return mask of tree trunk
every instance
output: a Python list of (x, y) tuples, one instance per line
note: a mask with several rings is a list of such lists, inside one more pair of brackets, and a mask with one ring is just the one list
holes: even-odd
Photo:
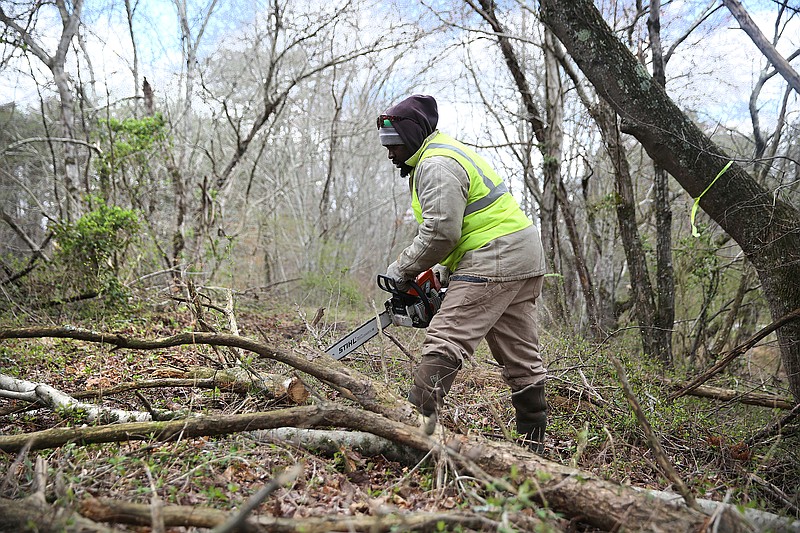
[[(551, 32), (546, 31), (544, 37), (545, 45), (544, 49), (546, 82), (547, 127), (545, 131), (547, 140), (544, 150), (544, 165), (545, 183), (553, 179), (552, 192), (555, 202), (553, 206), (552, 221), (553, 227), (557, 228), (558, 220), (557, 213), (559, 209), (563, 216), (568, 238), (573, 253), (577, 277), (585, 302), (589, 328), (592, 335), (599, 334), (599, 320), (591, 273), (588, 268), (574, 212), (569, 202), (566, 188), (561, 174), (562, 168), (563, 134), (564, 90), (558, 62), (554, 48), (555, 38)], [(566, 298), (563, 307), (567, 313), (570, 306), (565, 303), (573, 300), (560, 291), (560, 298)], [(577, 291), (571, 290), (572, 279), (569, 284), (565, 283), (565, 289), (573, 294)], [(554, 231), (554, 245), (558, 245), (558, 233)], [(562, 270), (566, 270), (563, 260), (561, 261)]]
[(575, 259), (577, 274), (585, 299), (590, 331), (591, 335), (597, 336), (601, 333), (600, 321), (591, 274), (588, 268), (575, 216), (568, 199), (567, 192), (562, 179), (558, 181), (557, 197)]
[(656, 326), (657, 309), (649, 274), (645, 251), (639, 234), (634, 189), (626, 150), (620, 136), (620, 132), (614, 111), (604, 102), (599, 102), (591, 112), (596, 120), (613, 167), (616, 198), (616, 215), (628, 267), (635, 315), (639, 328), (644, 352), (652, 356), (658, 356), (661, 352)]
[(649, 275), (645, 252), (639, 235), (633, 184), (625, 146), (621, 137), (616, 115), (611, 107), (603, 101), (594, 102), (583, 89), (577, 74), (566, 59), (563, 50), (554, 46), (558, 59), (572, 80), (579, 97), (599, 129), (602, 140), (613, 169), (616, 198), (615, 202), (617, 221), (628, 267), (631, 287), (631, 298), (644, 352), (656, 356), (663, 362), (668, 362), (662, 355), (671, 353), (671, 343), (665, 345), (665, 339), (671, 339), (669, 331), (665, 332), (657, 326), (659, 318), (658, 310)]
[[(669, 98), (662, 87), (655, 82), (631, 53), (615, 36), (591, 1), (561, 2), (557, 0), (542, 0), (541, 19), (555, 33), (601, 96), (617, 111), (627, 126), (626, 131), (634, 135), (654, 161), (672, 175), (692, 197), (700, 197), (700, 207), (736, 241), (758, 272), (773, 318), (777, 319), (800, 306), (800, 216), (800, 212), (785, 201), (780, 194), (774, 194), (761, 186), (736, 163), (704, 194), (718, 173), (731, 159), (702, 132)], [(800, 321), (794, 320), (778, 330), (777, 335), (792, 394), (800, 402)]]
[[(544, 142), (541, 148), (543, 163), (542, 201), (540, 205), (542, 229), (542, 242), (546, 257), (548, 269), (552, 272), (569, 271), (565, 266), (565, 259), (559, 254), (560, 244), (558, 219), (559, 203), (558, 199), (561, 180), (561, 163), (563, 136), (563, 97), (560, 77), (557, 66), (545, 50), (545, 102), (546, 127), (544, 131)], [(567, 276), (562, 276), (561, 283), (555, 284), (553, 296), (558, 319), (564, 324), (568, 324), (569, 308), (568, 302), (572, 299), (567, 297), (574, 280)]]
[[(563, 139), (563, 101), (562, 86), (557, 64), (549, 47), (545, 47), (545, 73), (546, 123), (542, 121), (540, 112), (534, 99), (534, 95), (518, 56), (505, 29), (496, 16), (495, 3), (490, 0), (479, 0), (479, 7), (468, 0), (467, 2), (490, 26), (495, 34), (503, 57), (517, 88), (525, 113), (525, 118), (530, 124), (544, 160), (540, 210), (541, 236), (548, 268), (555, 273), (559, 270), (558, 251), (559, 247), (558, 226), (558, 188), (561, 181), (561, 155)], [(555, 287), (545, 286), (545, 290), (549, 292), (547, 299), (554, 303), (556, 320), (566, 324), (568, 311), (567, 310), (566, 285), (563, 279)], [(546, 38), (552, 40), (552, 35)]]
[[(672, 334), (675, 310), (675, 298), (672, 253), (672, 216), (670, 200), (668, 174), (658, 164), (654, 163), (654, 174), (655, 190), (654, 201), (656, 220), (656, 281), (657, 291), (656, 300), (657, 308), (654, 335), (657, 339), (659, 353), (657, 355), (663, 364), (668, 365), (672, 364)], [(653, 60), (653, 78), (662, 87), (666, 87), (665, 61), (663, 56), (660, 35), (660, 8), (661, 0), (650, 0), (650, 11), (647, 24)]]
[(672, 345), (672, 333), (674, 324), (675, 308), (675, 292), (672, 257), (672, 215), (670, 203), (670, 195), (668, 183), (668, 174), (656, 164), (654, 164), (655, 197), (654, 202), (656, 213), (656, 285), (657, 289), (656, 300), (657, 305), (655, 327), (653, 334), (657, 338), (658, 358), (663, 364), (669, 366), (673, 362)]
[[(69, 77), (66, 71), (67, 54), (80, 26), (83, 0), (76, 0), (73, 4), (71, 14), (65, 5), (60, 5), (60, 12), (62, 29), (55, 52), (49, 54), (44, 47), (44, 43), (35, 39), (35, 28), (21, 27), (0, 8), (0, 20), (10, 29), (9, 33), (24, 44), (24, 49), (32, 54), (50, 70), (59, 95), (59, 103), (61, 114), (62, 137), (70, 140), (75, 139), (74, 96)], [(55, 158), (56, 176), (63, 175), (64, 182), (66, 206), (63, 206), (62, 218), (69, 221), (79, 215), (79, 170), (78, 153), (74, 142), (65, 142), (63, 158)], [(38, 14), (30, 14), (37, 19)], [(56, 185), (56, 191), (60, 188)]]

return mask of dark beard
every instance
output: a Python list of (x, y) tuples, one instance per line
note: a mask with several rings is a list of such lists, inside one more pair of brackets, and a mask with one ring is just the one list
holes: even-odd
[(401, 177), (405, 177), (409, 175), (412, 172), (414, 167), (405, 164), (401, 164), (400, 169)]

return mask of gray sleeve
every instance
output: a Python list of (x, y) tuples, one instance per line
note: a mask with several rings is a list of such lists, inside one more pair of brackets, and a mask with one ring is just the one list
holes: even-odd
[(397, 262), (400, 270), (406, 279), (411, 279), (421, 272), (433, 266), (445, 258), (458, 242), (461, 236), (463, 216), (467, 202), (469, 189), (469, 178), (466, 172), (454, 159), (441, 156), (435, 156), (424, 160), (415, 170), (414, 177), (417, 193), (421, 207), (423, 220), (412, 243), (401, 252)]

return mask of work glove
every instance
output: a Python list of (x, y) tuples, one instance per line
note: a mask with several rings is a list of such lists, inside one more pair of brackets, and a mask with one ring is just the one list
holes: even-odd
[(438, 264), (434, 266), (433, 265), (432, 270), (434, 274), (439, 280), (441, 287), (447, 287), (449, 283), (450, 272), (449, 268), (440, 264)]
[(398, 265), (397, 261), (394, 261), (387, 269), (386, 276), (394, 280), (396, 284), (397, 289), (406, 292), (409, 288), (409, 282), (405, 278), (402, 273)]

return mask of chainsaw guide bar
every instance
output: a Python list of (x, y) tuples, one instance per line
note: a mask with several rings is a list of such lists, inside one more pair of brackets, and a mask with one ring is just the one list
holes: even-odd
[(342, 359), (360, 347), (390, 325), (396, 325), (408, 327), (426, 328), (435, 314), (440, 309), (446, 289), (442, 288), (438, 279), (430, 269), (420, 274), (414, 281), (409, 282), (410, 288), (406, 290), (400, 290), (397, 286), (397, 282), (391, 278), (379, 275), (377, 279), (378, 286), (383, 290), (392, 294), (391, 298), (384, 303), (385, 310), (375, 317), (369, 320), (336, 342), (324, 351), (337, 360)]

